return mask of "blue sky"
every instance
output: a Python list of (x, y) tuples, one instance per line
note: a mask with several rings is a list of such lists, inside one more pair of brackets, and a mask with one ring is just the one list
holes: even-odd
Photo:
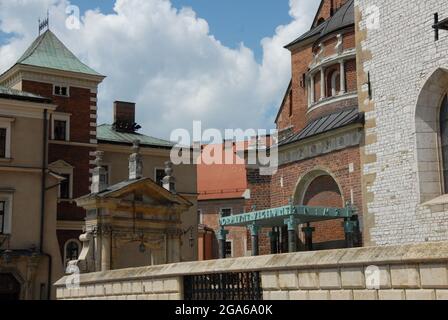
[[(275, 28), (280, 25), (287, 24), (291, 19), (288, 13), (289, 9), (289, 5), (288, 0), (172, 0), (173, 5), (177, 8), (190, 7), (197, 13), (199, 17), (204, 18), (209, 23), (210, 31), (214, 36), (226, 46), (233, 48), (237, 47), (241, 42), (253, 50), (258, 61), (262, 57), (262, 49), (260, 45), (261, 39), (270, 36), (275, 32)], [(75, 0), (70, 3), (79, 6), (82, 12), (91, 9), (99, 9), (104, 13), (112, 13), (115, 0)], [(5, 41), (5, 34), (0, 33), (0, 43)]]

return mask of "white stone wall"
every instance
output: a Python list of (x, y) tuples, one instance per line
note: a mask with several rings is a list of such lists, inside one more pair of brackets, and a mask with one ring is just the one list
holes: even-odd
[(73, 277), (65, 277), (56, 283), (57, 299), (64, 300), (179, 300), (184, 298), (184, 276), (218, 273), (245, 272), (259, 271), (261, 275), (261, 284), (264, 300), (415, 300), (448, 300), (448, 242), (431, 243), (307, 252), (198, 262), (194, 262), (84, 274), (80, 276), (79, 287), (71, 289), (66, 287), (66, 281)]
[[(438, 199), (442, 194), (437, 146), (436, 121), (417, 119), (417, 104), (422, 109), (425, 103), (438, 103), (443, 88), (427, 86), (428, 92), (435, 93), (432, 97), (422, 94), (425, 85), (438, 68), (448, 68), (448, 32), (440, 30), (440, 41), (435, 42), (433, 29), (434, 13), (438, 12), (441, 19), (448, 17), (448, 4), (446, 0), (418, 0), (402, 1), (380, 0), (355, 0), (356, 10), (360, 12), (359, 30), (367, 34), (358, 38), (358, 63), (365, 73), (370, 72), (373, 95), (372, 101), (360, 100), (360, 109), (372, 103), (374, 108), (366, 108), (366, 120), (376, 124), (366, 129), (365, 156), (377, 159), (364, 164), (363, 172), (365, 176), (375, 177), (372, 182), (365, 186), (366, 191), (374, 196), (365, 200), (369, 224), (366, 228), (368, 244), (381, 245), (444, 240), (448, 240), (448, 200)], [(379, 10), (379, 28), (366, 28), (367, 14), (375, 11), (376, 6)], [(419, 112), (436, 119), (438, 111), (434, 104)], [(365, 93), (368, 87), (363, 83), (359, 83)], [(436, 205), (428, 205), (427, 202), (435, 199)]]

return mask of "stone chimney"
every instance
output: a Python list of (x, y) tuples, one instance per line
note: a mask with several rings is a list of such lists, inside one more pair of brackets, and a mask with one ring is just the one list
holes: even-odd
[(96, 156), (95, 163), (95, 167), (93, 170), (92, 178), (91, 193), (99, 193), (103, 191), (108, 187), (105, 181), (101, 179), (101, 177), (105, 177), (106, 171), (103, 166), (103, 160), (104, 152), (100, 151), (97, 151), (95, 155)]
[(135, 123), (135, 107), (136, 109), (135, 103), (118, 101), (114, 101), (114, 128), (116, 131), (132, 133), (141, 128)]
[(175, 184), (176, 180), (173, 175), (173, 164), (171, 161), (167, 161), (166, 163), (165, 161), (165, 172), (166, 176), (163, 179), (163, 187), (167, 190), (175, 194), (176, 192), (175, 188)]
[(133, 147), (132, 148), (133, 152), (130, 157), (129, 160), (129, 180), (134, 180), (141, 179), (143, 176), (143, 163), (141, 154), (139, 153), (140, 149), (140, 141), (136, 139), (133, 143)]

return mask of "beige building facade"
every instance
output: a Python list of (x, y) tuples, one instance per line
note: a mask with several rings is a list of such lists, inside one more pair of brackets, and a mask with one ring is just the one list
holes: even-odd
[(54, 298), (55, 292), (51, 289), (51, 284), (63, 275), (58, 242), (56, 236), (56, 221), (57, 187), (61, 180), (59, 176), (50, 172), (46, 168), (47, 157), (46, 152), (47, 139), (43, 129), (47, 127), (49, 115), (55, 110), (55, 106), (47, 99), (20, 91), (0, 87), (0, 299), (45, 299)]

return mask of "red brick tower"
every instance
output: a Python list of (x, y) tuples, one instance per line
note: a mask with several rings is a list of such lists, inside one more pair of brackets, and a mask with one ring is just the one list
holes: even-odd
[(84, 225), (85, 211), (77, 206), (73, 199), (89, 193), (90, 179), (90, 170), (93, 169), (92, 160), (97, 147), (96, 133), (97, 119), (97, 87), (105, 78), (80, 61), (51, 31), (47, 30), (35, 40), (18, 61), (0, 77), (0, 85), (33, 93), (50, 98), (57, 107), (56, 111), (48, 120), (49, 133), (48, 162), (49, 169), (66, 178), (59, 187), (58, 214), (57, 234), (64, 262), (71, 259), (80, 252), (81, 247), (78, 239)]

